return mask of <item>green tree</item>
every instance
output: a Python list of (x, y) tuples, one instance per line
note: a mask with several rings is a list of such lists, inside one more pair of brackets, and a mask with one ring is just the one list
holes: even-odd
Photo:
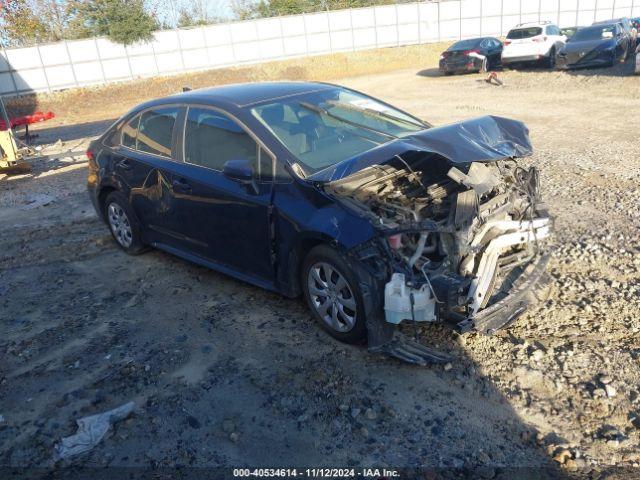
[(232, 3), (232, 9), (237, 18), (241, 19), (252, 18), (257, 18), (317, 12), (321, 11), (363, 7), (377, 5), (399, 3), (398, 0), (256, 0), (234, 0)]
[(74, 14), (68, 24), (68, 30), (69, 36), (79, 38), (104, 35), (108, 37), (114, 42), (127, 45), (140, 41), (151, 40), (154, 31), (158, 29), (158, 24), (154, 17), (145, 9), (143, 0), (74, 0), (69, 4)]
[(220, 22), (220, 18), (210, 14), (207, 8), (207, 0), (197, 0), (192, 2), (188, 8), (183, 6), (179, 11), (177, 25), (179, 27), (188, 27), (204, 25)]
[(144, 9), (143, 0), (106, 0), (107, 6), (105, 13), (107, 18), (107, 30), (106, 35), (114, 42), (128, 45), (140, 41), (150, 40), (158, 26), (156, 20)]
[(61, 25), (64, 15), (62, 6), (55, 1), (51, 2), (43, 0), (5, 0), (0, 6), (0, 36), (3, 43), (10, 46), (22, 46), (29, 45), (39, 42), (48, 42), (62, 39), (62, 32)]
[(230, 5), (236, 19), (241, 20), (246, 20), (258, 17), (257, 4), (255, 0), (231, 0)]
[(4, 44), (12, 46), (21, 46), (33, 44), (37, 42), (52, 42), (64, 39), (75, 39), (101, 35), (108, 36), (112, 41), (127, 45), (138, 41), (150, 39), (154, 30), (158, 28), (155, 18), (145, 7), (144, 0), (0, 0), (0, 39)]

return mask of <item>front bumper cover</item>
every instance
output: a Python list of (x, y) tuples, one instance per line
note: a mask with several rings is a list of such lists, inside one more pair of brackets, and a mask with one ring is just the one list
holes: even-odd
[(551, 254), (546, 253), (539, 256), (535, 262), (531, 265), (529, 271), (520, 277), (513, 285), (508, 296), (480, 311), (457, 324), (456, 329), (461, 333), (472, 331), (477, 331), (484, 334), (491, 334), (499, 329), (511, 324), (525, 311), (527, 306), (536, 299), (534, 293), (548, 285), (546, 270)]

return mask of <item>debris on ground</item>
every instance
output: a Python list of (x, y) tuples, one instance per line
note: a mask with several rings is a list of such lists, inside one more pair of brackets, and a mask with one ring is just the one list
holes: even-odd
[(489, 74), (485, 80), (485, 82), (491, 84), (499, 86), (504, 86), (504, 85), (503, 81), (499, 79), (497, 72), (493, 71), (488, 73)]
[(63, 459), (83, 453), (92, 449), (99, 443), (114, 423), (123, 420), (131, 414), (135, 407), (135, 402), (130, 402), (112, 410), (99, 414), (94, 415), (77, 420), (78, 430), (74, 435), (63, 438), (60, 443), (55, 446), (55, 456), (59, 459)]

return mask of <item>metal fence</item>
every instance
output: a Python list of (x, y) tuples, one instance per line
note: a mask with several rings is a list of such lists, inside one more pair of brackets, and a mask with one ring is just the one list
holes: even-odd
[(480, 36), (504, 36), (515, 24), (532, 21), (551, 20), (562, 26), (589, 25), (595, 21), (626, 16), (640, 16), (640, 0), (454, 0), (438, 2), (424, 2), (390, 5), (279, 17), (156, 32), (152, 41), (125, 47), (103, 38), (69, 41), (23, 48), (1, 49), (0, 54), (0, 94), (8, 95), (57, 90), (134, 79), (298, 57), (367, 49), (427, 43)]

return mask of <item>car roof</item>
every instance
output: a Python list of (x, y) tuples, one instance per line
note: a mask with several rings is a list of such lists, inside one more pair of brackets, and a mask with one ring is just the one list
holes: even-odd
[(280, 98), (329, 89), (337, 88), (333, 85), (316, 82), (265, 82), (232, 84), (189, 91), (169, 97), (173, 101), (187, 101), (191, 103), (209, 103), (213, 101), (233, 104), (238, 107), (244, 107), (266, 102)]
[(482, 37), (478, 37), (464, 38), (460, 40), (456, 40), (453, 44), (466, 41), (479, 41), (487, 39), (490, 39), (499, 40), (495, 37), (488, 36), (484, 36)]
[(542, 21), (538, 22), (529, 22), (521, 23), (515, 26), (512, 30), (521, 28), (525, 27), (533, 27), (537, 26), (541, 27), (543, 26), (554, 25), (554, 23), (550, 21)]
[(612, 27), (618, 25), (620, 25), (620, 22), (599, 22), (593, 24), (589, 26), (583, 26), (578, 29), (580, 30), (594, 28)]
[(606, 24), (611, 23), (611, 24), (620, 23), (625, 23), (623, 22), (630, 20), (626, 17), (621, 17), (619, 18), (611, 19), (607, 20), (603, 20), (595, 22), (594, 21), (594, 25)]

